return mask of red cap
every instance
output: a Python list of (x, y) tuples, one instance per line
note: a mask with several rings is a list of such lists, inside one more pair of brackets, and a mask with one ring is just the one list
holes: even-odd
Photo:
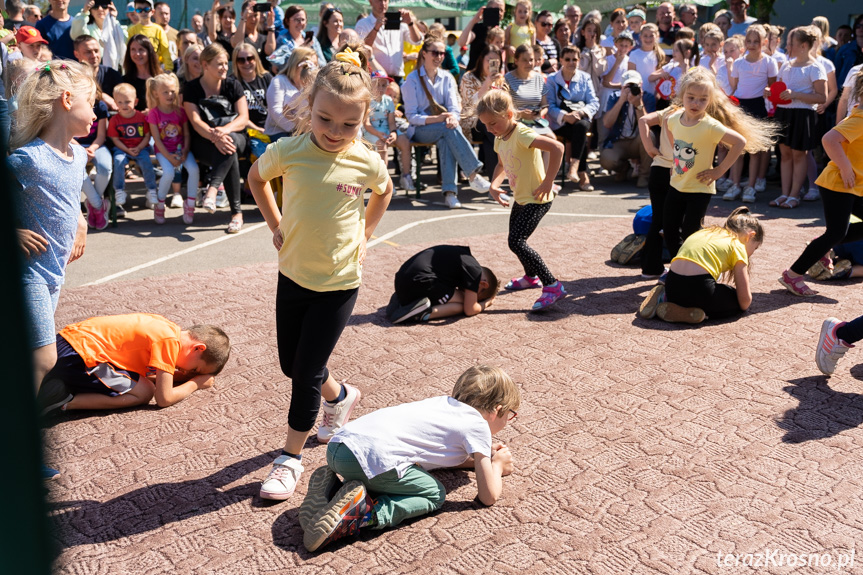
[(21, 26), (15, 34), (16, 41), (20, 44), (25, 44), (42, 43), (47, 45), (48, 43), (37, 29), (31, 26)]

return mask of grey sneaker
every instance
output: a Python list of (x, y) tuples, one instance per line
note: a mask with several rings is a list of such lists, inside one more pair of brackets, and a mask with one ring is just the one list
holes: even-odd
[(305, 531), (311, 523), (314, 516), (327, 506), (336, 491), (342, 487), (342, 483), (334, 472), (326, 465), (315, 470), (310, 477), (308, 486), (307, 493), (299, 509), (298, 518), (301, 528)]
[(747, 186), (744, 190), (742, 196), (742, 202), (747, 203), (754, 203), (756, 200), (756, 191), (754, 187)]
[(60, 409), (72, 400), (74, 396), (70, 393), (68, 388), (62, 380), (54, 378), (43, 382), (37, 394), (37, 402), (40, 409), (40, 413), (43, 417), (56, 410)]
[(741, 194), (741, 190), (738, 185), (732, 184), (724, 194), (723, 193), (722, 199), (726, 201), (733, 201), (737, 199)]
[(836, 333), (837, 329), (846, 323), (832, 317), (827, 319), (823, 322), (819, 338), (816, 354), (816, 363), (820, 371), (824, 374), (829, 376), (834, 373), (838, 360), (842, 358), (848, 349), (855, 346), (847, 344), (837, 337)]
[(414, 183), (410, 174), (403, 173), (400, 177), (400, 186), (404, 191), (408, 192), (412, 192), (416, 190)]

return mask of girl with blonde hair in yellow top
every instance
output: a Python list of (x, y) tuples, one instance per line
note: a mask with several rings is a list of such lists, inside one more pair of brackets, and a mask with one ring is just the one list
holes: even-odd
[[(277, 343), (282, 371), (293, 380), (286, 443), (259, 491), (263, 499), (286, 500), (292, 495), (302, 472), (301, 451), (316, 420), (323, 396), (323, 419), (317, 433), (318, 442), (325, 443), (347, 421), (362, 395), (356, 387), (337, 383), (327, 368), (328, 359), (351, 315), (357, 296), (366, 249), (366, 244), (386, 210), (393, 190), (386, 166), (380, 156), (361, 141), (360, 132), (369, 113), (372, 96), (371, 81), (357, 54), (347, 49), (320, 70), (298, 101), (303, 103), (296, 111), (296, 135), (279, 139), (252, 165), (248, 179), (254, 198), (273, 235), (273, 243), (279, 252), (279, 271), (276, 304)], [(278, 206), (268, 182), (281, 176), (283, 183), (282, 206)], [(367, 188), (373, 190), (366, 207), (363, 195)]]
[[(525, 269), (525, 276), (511, 280), (504, 288), (512, 291), (542, 287), (542, 296), (533, 304), (532, 311), (544, 309), (565, 296), (566, 292), (561, 282), (551, 274), (541, 256), (527, 244), (527, 240), (534, 231), (542, 218), (550, 210), (554, 193), (552, 189), (554, 177), (558, 172), (563, 158), (564, 146), (552, 137), (542, 136), (516, 119), (516, 109), (508, 90), (493, 89), (484, 95), (477, 106), (477, 116), (495, 138), (494, 148), (500, 158), (494, 173), (490, 190), (491, 196), (503, 206), (509, 206), (509, 198), (503, 194), (500, 186), (506, 176), (514, 196), (509, 226), (509, 246), (519, 259)], [(548, 170), (544, 168), (542, 152), (549, 153)]]
[[(863, 223), (850, 224), (850, 216), (863, 217), (863, 110), (858, 105), (848, 117), (827, 133), (822, 139), (823, 148), (831, 160), (815, 182), (819, 186), (824, 209), (826, 228), (825, 233), (812, 241), (789, 269), (784, 271), (779, 281), (793, 294), (803, 296), (814, 296), (817, 292), (808, 287), (803, 281), (803, 276), (810, 267), (821, 259), (825, 260), (828, 268), (832, 268), (832, 262), (826, 254), (838, 244), (848, 243), (863, 239)], [(860, 101), (863, 96), (863, 74), (859, 74), (852, 89), (852, 97)]]
[(536, 30), (531, 20), (532, 8), (532, 3), (528, 0), (519, 0), (515, 6), (514, 22), (506, 28), (504, 41), (508, 64), (513, 65), (515, 61), (515, 52), (518, 47), (525, 44), (531, 45), (535, 43), (536, 37)]
[[(742, 206), (734, 210), (727, 219), (723, 227), (713, 226), (699, 231), (689, 236), (672, 261), (665, 285), (660, 284), (653, 288), (639, 308), (639, 316), (646, 319), (657, 316), (668, 322), (700, 323), (707, 317), (718, 319), (739, 315), (748, 309), (752, 302), (749, 272), (749, 259), (763, 242), (764, 234), (763, 228), (747, 207)], [(720, 282), (723, 274), (733, 283), (734, 287)]]

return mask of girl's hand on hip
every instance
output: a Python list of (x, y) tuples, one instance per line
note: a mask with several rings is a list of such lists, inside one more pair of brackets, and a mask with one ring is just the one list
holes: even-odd
[(281, 250), (284, 240), (282, 232), (280, 228), (281, 227), (277, 227), (273, 233), (273, 244), (277, 251)]
[(701, 172), (697, 176), (697, 180), (702, 183), (708, 185), (718, 179), (722, 174), (718, 172), (716, 168), (712, 168)]
[(27, 229), (17, 229), (18, 240), (21, 248), (28, 257), (32, 257), (44, 253), (48, 247), (48, 241), (42, 236), (37, 233)]
[(533, 193), (534, 198), (541, 201), (545, 199), (550, 197), (552, 193), (552, 182), (543, 182)]

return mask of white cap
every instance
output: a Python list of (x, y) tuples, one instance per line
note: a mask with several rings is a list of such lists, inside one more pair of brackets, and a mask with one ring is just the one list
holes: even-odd
[(622, 86), (625, 86), (629, 84), (637, 84), (639, 87), (642, 86), (642, 77), (638, 71), (632, 70), (628, 70), (623, 73), (621, 83)]

